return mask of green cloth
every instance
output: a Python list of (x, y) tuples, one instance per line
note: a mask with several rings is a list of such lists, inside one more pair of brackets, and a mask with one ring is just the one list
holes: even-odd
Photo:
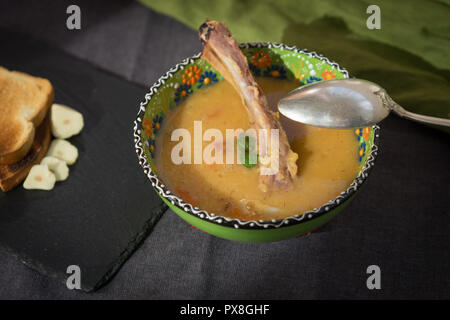
[[(318, 52), (337, 62), (356, 77), (373, 81), (385, 88), (395, 101), (410, 111), (436, 116), (450, 118), (450, 2), (446, 0), (427, 1), (423, 0), (368, 1), (354, 0), (339, 1), (335, 0), (312, 1), (308, 0), (282, 0), (262, 1), (224, 0), (220, 1), (206, 0), (195, 1), (181, 0), (139, 0), (156, 11), (172, 16), (195, 30), (207, 19), (225, 22), (239, 42), (253, 42), (262, 41), (279, 42)], [(370, 4), (379, 5), (381, 13), (381, 30), (369, 30), (366, 26), (366, 21), (370, 14), (365, 13)]]

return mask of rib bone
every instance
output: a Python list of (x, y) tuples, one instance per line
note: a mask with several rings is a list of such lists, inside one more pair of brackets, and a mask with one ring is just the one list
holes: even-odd
[[(259, 158), (259, 169), (261, 173), (262, 167), (268, 168), (272, 167), (271, 148), (266, 148), (266, 146), (275, 146), (277, 141), (279, 148), (278, 167), (274, 174), (268, 175), (260, 175), (260, 189), (265, 192), (273, 187), (284, 188), (291, 186), (292, 180), (297, 175), (297, 167), (296, 162), (298, 158), (297, 154), (291, 150), (285, 131), (282, 128), (276, 114), (270, 111), (267, 100), (259, 85), (255, 81), (249, 69), (247, 60), (239, 48), (238, 44), (229, 31), (225, 24), (207, 20), (199, 29), (199, 34), (203, 44), (202, 58), (209, 62), (239, 93), (248, 112), (250, 124), (255, 129), (265, 129), (269, 143), (264, 140), (264, 135), (259, 135), (259, 147), (258, 152)], [(270, 134), (271, 129), (279, 129), (279, 134), (278, 141)]]

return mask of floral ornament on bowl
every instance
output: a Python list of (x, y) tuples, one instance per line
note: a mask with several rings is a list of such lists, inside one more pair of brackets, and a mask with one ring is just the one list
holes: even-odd
[(252, 74), (252, 75), (257, 77), (261, 76), (261, 69), (254, 65), (255, 64), (249, 63), (249, 68)]
[(146, 140), (146, 144), (148, 148), (150, 154), (153, 159), (154, 157), (155, 147), (155, 143), (156, 135), (160, 128), (161, 128), (161, 124), (164, 118), (164, 114), (161, 110), (161, 114), (156, 114), (151, 121), (150, 118), (146, 118), (143, 122), (143, 127), (145, 131), (145, 135), (149, 138)]
[(357, 128), (355, 131), (359, 143), (359, 152), (358, 152), (360, 164), (364, 161), (367, 147), (368, 147), (367, 143), (369, 142), (372, 128), (370, 127), (366, 127), (364, 128)]
[(355, 130), (355, 134), (357, 135), (358, 139), (358, 141), (361, 141), (362, 133), (362, 129), (364, 128), (358, 128)]
[(205, 86), (213, 83), (218, 82), (217, 76), (214, 72), (210, 71), (205, 71), (200, 77), (198, 81), (199, 85), (196, 87), (199, 89), (203, 86)]
[(322, 81), (322, 78), (314, 76), (310, 76), (310, 77), (306, 78), (305, 77), (302, 81), (303, 84), (310, 84), (316, 82)]
[(272, 77), (281, 79), (285, 79), (286, 77), (286, 69), (281, 66), (277, 65), (270, 65), (264, 72), (264, 76), (268, 77)]
[(200, 74), (201, 76), (202, 69), (197, 66), (191, 66), (185, 70), (182, 76), (183, 78), (183, 84), (192, 85), (194, 85), (200, 78)]
[(154, 139), (151, 138), (147, 140), (148, 149), (150, 154), (152, 158), (154, 158), (155, 148), (155, 139)]
[(262, 51), (258, 51), (252, 56), (250, 60), (252, 65), (259, 67), (259, 68), (263, 68), (267, 67), (271, 65), (272, 59), (269, 54), (269, 53)]
[(366, 150), (366, 142), (364, 142), (360, 145), (359, 154), (359, 161), (361, 162), (364, 158)]
[(369, 139), (370, 131), (370, 127), (366, 127), (362, 129), (362, 130), (364, 141), (367, 141)]
[(188, 95), (192, 94), (192, 90), (191, 85), (184, 84), (180, 86), (179, 86), (176, 91), (175, 94), (175, 102), (178, 103), (185, 99)]
[(366, 127), (364, 128), (359, 128), (355, 130), (355, 133), (358, 137), (358, 141), (363, 142), (363, 141), (367, 141), (370, 137), (370, 127)]
[(160, 129), (162, 120), (164, 115), (162, 115), (156, 114), (154, 118), (153, 119), (153, 126), (155, 134), (159, 129)]
[(142, 126), (144, 130), (145, 135), (148, 137), (150, 137), (152, 135), (152, 131), (153, 125), (152, 120), (148, 118), (147, 118), (143, 121), (143, 125)]
[(324, 70), (321, 74), (322, 76), (322, 80), (329, 80), (335, 78), (336, 78), (336, 74), (331, 71), (332, 70)]

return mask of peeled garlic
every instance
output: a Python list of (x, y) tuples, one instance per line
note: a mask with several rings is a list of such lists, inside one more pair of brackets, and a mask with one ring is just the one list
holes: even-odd
[(57, 138), (66, 139), (79, 133), (80, 133), (84, 126), (84, 122), (83, 115), (79, 112), (67, 106), (58, 104), (53, 104), (51, 108), (51, 122), (52, 134)]
[(41, 164), (43, 165), (47, 165), (50, 171), (54, 173), (57, 182), (58, 181), (63, 181), (67, 179), (69, 175), (69, 169), (65, 161), (59, 159), (55, 157), (49, 156), (47, 156), (42, 159)]
[(31, 169), (27, 177), (24, 182), (23, 186), (25, 189), (52, 190), (54, 187), (56, 179), (54, 174), (50, 171), (46, 165), (34, 165)]
[(50, 146), (48, 151), (47, 156), (55, 157), (66, 162), (69, 166), (75, 163), (78, 157), (78, 151), (76, 147), (69, 142), (65, 140), (61, 139), (57, 139), (53, 140)]

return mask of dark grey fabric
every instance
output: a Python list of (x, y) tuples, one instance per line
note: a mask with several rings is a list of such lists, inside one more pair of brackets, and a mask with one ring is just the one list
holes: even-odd
[[(94, 293), (89, 294), (67, 290), (64, 285), (41, 275), (23, 265), (13, 254), (0, 249), (0, 298), (65, 298), (69, 299), (140, 298), (158, 299), (163, 298), (240, 298), (289, 299), (312, 298), (450, 298), (450, 256), (449, 137), (444, 133), (392, 116), (382, 123), (380, 153), (371, 175), (352, 203), (330, 223), (310, 236), (269, 244), (247, 244), (222, 240), (203, 233), (189, 226), (172, 212), (166, 212), (151, 234), (110, 283)], [(199, 51), (200, 46), (196, 33), (174, 20), (151, 11), (137, 3), (130, 1), (12, 1), (0, 1), (0, 26), (13, 28), (29, 33), (66, 51), (135, 82), (149, 86), (171, 66), (182, 59)], [(79, 4), (82, 12), (82, 31), (68, 31), (65, 27), (66, 7), (73, 3)], [(373, 264), (380, 266), (382, 290), (368, 290), (366, 286), (366, 268)]]

